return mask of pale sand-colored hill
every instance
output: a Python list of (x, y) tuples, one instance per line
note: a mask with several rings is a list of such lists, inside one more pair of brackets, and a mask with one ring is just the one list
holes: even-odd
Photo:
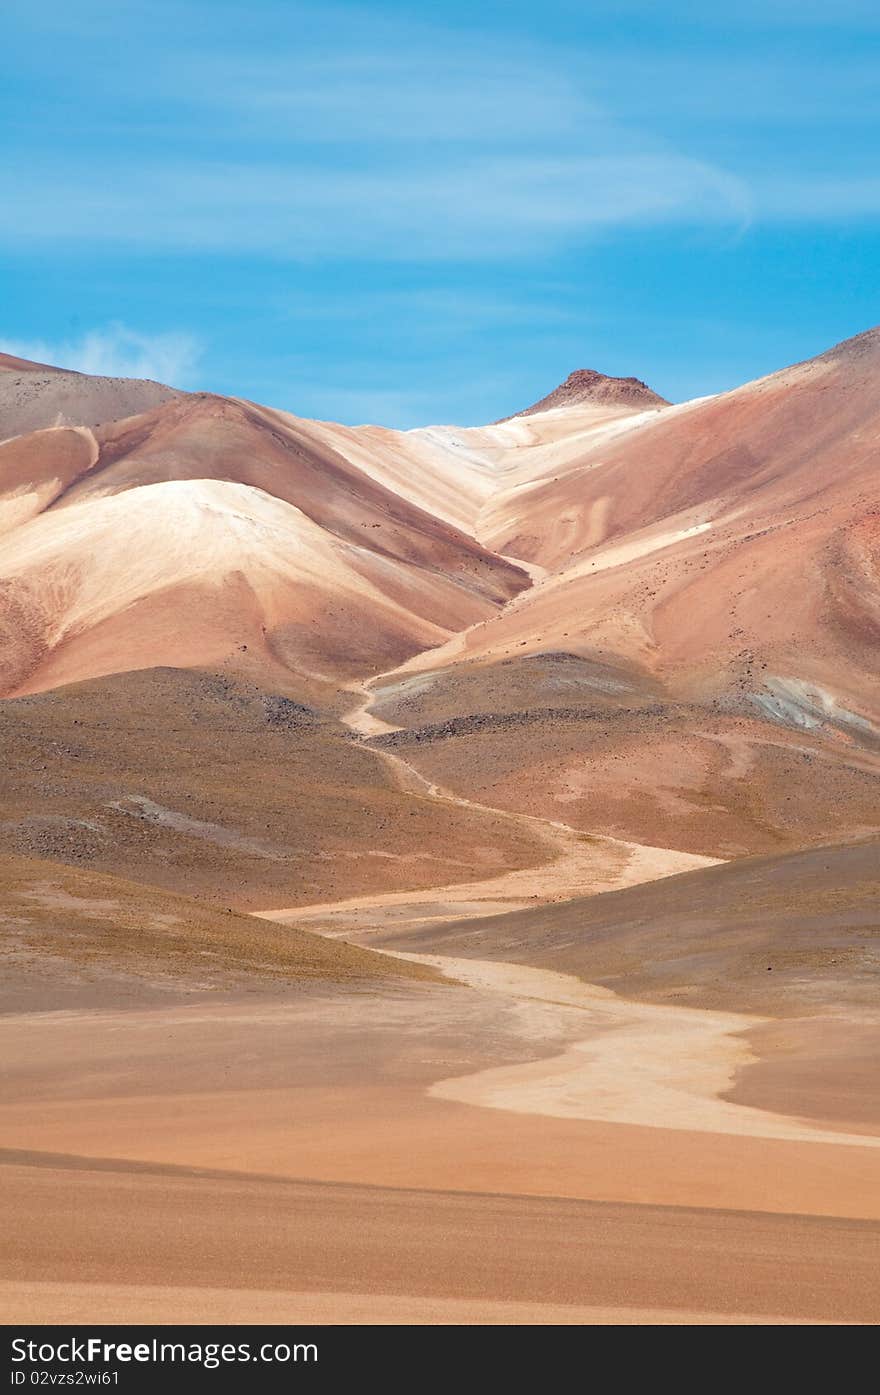
[(465, 428), (434, 426), (399, 432), (379, 427), (346, 427), (324, 422), (297, 422), (298, 427), (320, 442), (327, 442), (366, 473), (436, 515), (448, 520), (494, 549), (493, 536), (510, 511), (517, 517), (527, 508), (531, 490), (544, 479), (552, 479), (592, 449), (659, 415), (658, 405), (591, 398), (482, 427)]
[(55, 687), (64, 682), (141, 667), (234, 664), (261, 665), (267, 681), (287, 672), (330, 684), (348, 681), (442, 641), (488, 614), (529, 583), (525, 573), (372, 481), (327, 448), (318, 451), (272, 413), (247, 405), (197, 395), (172, 401), (151, 414), (100, 428), (23, 436), (0, 448), (0, 481), (6, 484), (7, 533), (0, 568), (0, 623), (3, 688), (7, 694)]
[[(84, 650), (61, 660), (63, 672), (25, 653), (17, 666), (31, 687), (97, 672), (119, 640), (111, 614), (87, 621), (42, 613), (46, 598), (29, 571), (68, 549), (67, 527), (88, 541), (92, 518), (100, 540), (110, 528), (121, 546), (156, 552), (161, 572), (160, 521), (190, 506), (190, 498), (140, 496), (138, 489), (208, 480), (270, 492), (332, 536), (330, 546), (348, 577), (330, 578), (345, 598), (342, 617), (322, 593), (308, 595), (302, 609), (316, 613), (315, 637), (287, 592), (311, 587), (293, 563), (285, 575), (265, 533), (290, 531), (290, 550), (310, 554), (299, 515), (265, 514), (249, 496), (204, 495), (200, 483), (180, 537), (193, 530), (193, 556), (205, 549), (211, 581), (202, 603), (172, 557), (167, 570), (197, 612), (209, 610), (219, 571), (228, 578), (228, 513), (241, 522), (242, 583), (267, 624), (254, 625), (252, 612), (239, 625), (273, 661), (349, 680), (392, 665), (409, 647), (412, 671), (550, 650), (634, 663), (669, 682), (679, 695), (737, 696), (760, 711), (790, 709), (802, 725), (827, 715), (850, 727), (871, 724), (877, 594), (871, 563), (872, 475), (880, 335), (872, 332), (813, 361), (717, 398), (673, 408), (595, 397), (470, 431), (440, 428), (404, 433), (310, 423), (246, 404), (197, 395), (169, 403), (140, 421), (99, 429), (93, 464), (83, 438), (62, 443), (64, 491), (49, 499), (58, 518), (91, 501), (93, 509), (10, 540), (9, 607), (23, 606), (47, 649)], [(192, 644), (198, 664), (229, 659), (205, 614), (172, 653), (153, 653), (153, 662), (183, 662), (180, 649)], [(41, 474), (37, 457), (53, 445), (28, 441), (6, 465), (18, 516), (24, 476)], [(155, 652), (169, 594), (156, 598), (154, 581), (143, 579), (144, 647)], [(341, 654), (362, 632), (365, 607), (374, 613), (369, 650), (346, 665)], [(496, 554), (514, 554), (530, 568), (537, 584), (510, 604), (528, 582)], [(113, 510), (105, 496), (130, 495)], [(204, 518), (213, 508), (218, 540)]]
[(270, 674), (279, 669), (318, 679), (346, 681), (388, 656), (440, 642), (452, 629), (489, 610), (491, 604), (448, 578), (393, 561), (369, 548), (356, 547), (319, 527), (296, 507), (245, 485), (207, 480), (174, 480), (51, 510), (7, 536), (2, 558), (3, 678), (7, 695), (50, 688), (86, 677), (157, 665), (218, 665), (252, 649)]
[(618, 430), (517, 494), (498, 493), (495, 528), (480, 535), (493, 546), (531, 564), (536, 583), (492, 618), (372, 681), (371, 713), (387, 726), (409, 729), (379, 739), (401, 751), (426, 777), (470, 798), (564, 821), (595, 832), (724, 857), (796, 847), (841, 835), (858, 837), (877, 828), (880, 716), (877, 699), (880, 580), (876, 550), (876, 455), (880, 433), (880, 331), (872, 331), (814, 360), (717, 398), (623, 418)]

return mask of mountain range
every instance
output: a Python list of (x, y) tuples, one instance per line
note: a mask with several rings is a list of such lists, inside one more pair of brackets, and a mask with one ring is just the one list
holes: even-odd
[(724, 394), (671, 405), (640, 380), (582, 369), (513, 418), (405, 431), (314, 421), (246, 400), (137, 380), (95, 377), (0, 354), (0, 922), (0, 1047), (9, 1068), (0, 1107), (10, 1280), (0, 1290), (7, 1320), (399, 1322), (699, 1322), (876, 1321), (880, 880), (880, 329)]

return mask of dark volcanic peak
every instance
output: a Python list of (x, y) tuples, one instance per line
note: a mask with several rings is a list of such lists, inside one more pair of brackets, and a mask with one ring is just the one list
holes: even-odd
[(615, 405), (637, 408), (662, 407), (670, 404), (642, 381), (634, 377), (612, 377), (591, 369), (579, 369), (572, 372), (565, 381), (545, 397), (517, 415), (527, 415), (556, 408), (591, 403)]

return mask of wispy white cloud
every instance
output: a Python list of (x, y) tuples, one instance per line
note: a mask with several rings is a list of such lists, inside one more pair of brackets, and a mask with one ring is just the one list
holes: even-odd
[(487, 259), (559, 248), (595, 230), (625, 224), (699, 221), (741, 225), (750, 218), (750, 192), (740, 180), (703, 162), (670, 153), (547, 158), (478, 157), (434, 168), (331, 169), (288, 163), (254, 165), (186, 163), (106, 169), (99, 188), (85, 169), (69, 169), (53, 179), (37, 168), (6, 169), (0, 177), (0, 197), (6, 208), (0, 239), (6, 243), (88, 243), (92, 245), (173, 250), (256, 251), (305, 260), (357, 256), (396, 261), (431, 259)]
[(369, 288), (349, 289), (344, 296), (328, 300), (325, 294), (304, 288), (288, 294), (276, 308), (288, 319), (305, 323), (317, 321), (356, 326), (362, 330), (372, 320), (381, 329), (389, 317), (408, 326), (422, 326), (427, 334), (472, 332), (476, 330), (521, 326), (554, 328), (574, 323), (583, 324), (583, 309), (576, 310), (557, 298), (571, 292), (571, 284), (543, 283), (524, 292), (492, 293), (485, 290), (471, 291), (465, 296), (458, 290), (440, 286), (415, 286), (403, 289)]
[[(270, 21), (264, 6), (231, 42), (229, 5), (218, 5), (218, 24), (205, 29), (191, 3), (174, 5), (174, 42), (157, 41), (150, 25), (110, 63), (101, 63), (100, 110), (70, 104), (66, 119), (83, 127), (82, 143), (58, 141), (51, 102), (28, 117), (34, 150), (0, 176), (0, 245), (66, 244), (162, 251), (251, 253), (314, 260), (352, 257), (384, 262), (480, 260), (550, 254), (613, 226), (675, 222), (743, 225), (751, 216), (747, 185), (716, 163), (662, 137), (651, 117), (632, 121), (611, 84), (600, 82), (602, 53), (542, 42), (523, 43), (497, 24), (487, 33), (430, 15), (398, 16), (379, 7), (291, 2), (273, 5), (273, 43), (260, 34)], [(99, 158), (76, 155), (92, 149), (100, 132)], [(102, 108), (112, 103), (112, 122), (101, 125)], [(92, 64), (99, 60), (92, 37), (86, 47)], [(137, 6), (138, 27), (152, 7)]]
[[(56, 53), (33, 41), (45, 14), (15, 0), (17, 22), (30, 32), (45, 101), (32, 103), (17, 138), (27, 143), (24, 159), (0, 178), (0, 246), (46, 244), (155, 251), (236, 252), (311, 260), (351, 257), (390, 262), (527, 257), (574, 247), (600, 230), (665, 223), (742, 226), (776, 218), (849, 217), (851, 208), (871, 205), (862, 172), (846, 163), (852, 132), (880, 116), (873, 52), (851, 45), (829, 62), (822, 27), (840, 22), (879, 24), (875, 0), (744, 0), (733, 13), (691, 0), (672, 0), (663, 22), (695, 21), (675, 42), (656, 43), (599, 23), (573, 23), (570, 47), (551, 22), (527, 43), (496, 19), (449, 17), (439, 8), (270, 0), (248, 9), (237, 0), (143, 0), (121, 7), (94, 0), (49, 9), (67, 33)], [(840, 204), (827, 201), (821, 170), (832, 130), (844, 130)], [(79, 75), (97, 71), (101, 81), (70, 89), (59, 130), (57, 99)], [(783, 186), (795, 156), (799, 187), (784, 198), (769, 186), (774, 178)], [(616, 8), (623, 13), (652, 17), (646, 0), (627, 0)], [(813, 41), (791, 45), (784, 36), (798, 29)]]
[(714, 129), (743, 132), (750, 142), (770, 126), (786, 133), (802, 129), (812, 142), (800, 151), (809, 168), (817, 128), (863, 127), (880, 116), (880, 85), (877, 80), (877, 60), (871, 46), (848, 49), (845, 63), (830, 62), (827, 50), (796, 54), (780, 52), (778, 42), (757, 48), (753, 45), (716, 46), (695, 62), (691, 52), (622, 47), (586, 59), (585, 78), (600, 109), (617, 110), (642, 129), (673, 123), (681, 130), (684, 122), (711, 122)]
[(255, 125), (270, 133), (274, 142), (345, 143), (350, 145), (463, 142), (472, 147), (487, 143), (507, 148), (584, 134), (591, 122), (606, 128), (609, 116), (570, 75), (537, 57), (500, 44), (468, 51), (441, 34), (409, 43), (397, 51), (379, 48), (337, 48), (255, 57), (204, 54), (198, 61), (199, 83), (192, 85), (192, 56), (180, 55), (167, 61), (153, 80), (163, 97), (181, 99), (191, 114), (201, 108), (239, 137), (250, 136)]
[(141, 332), (121, 324), (115, 323), (87, 331), (75, 339), (56, 342), (37, 340), (0, 339), (1, 350), (20, 357), (86, 373), (104, 376), (154, 379), (180, 387), (192, 386), (194, 374), (201, 356), (200, 342), (192, 335), (181, 331), (153, 334)]

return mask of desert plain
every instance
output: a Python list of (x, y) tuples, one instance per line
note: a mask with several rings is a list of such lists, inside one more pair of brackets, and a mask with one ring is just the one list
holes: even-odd
[(688, 1324), (875, 1323), (880, 1317), (880, 717), (876, 695), (880, 650), (880, 331), (872, 330), (813, 359), (721, 395), (671, 406), (643, 383), (583, 369), (518, 416), (482, 427), (398, 430), (310, 421), (254, 403), (135, 380), (96, 378), (0, 355), (0, 824), (3, 1259), (0, 1310), (5, 1321)]

